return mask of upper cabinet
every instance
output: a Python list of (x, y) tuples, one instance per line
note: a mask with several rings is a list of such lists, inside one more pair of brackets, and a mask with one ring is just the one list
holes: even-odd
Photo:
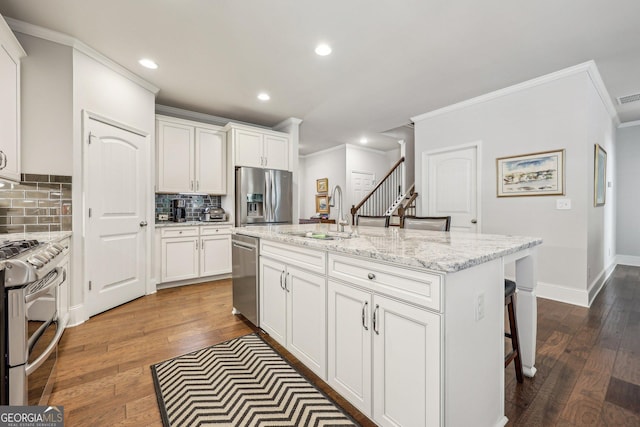
[(171, 193), (201, 193), (223, 195), (227, 193), (226, 178), (226, 134), (221, 127), (163, 116), (156, 116), (157, 163), (157, 191)]
[(256, 128), (234, 124), (229, 124), (227, 128), (229, 129), (229, 133), (232, 143), (234, 166), (244, 166), (273, 169), (289, 170), (289, 154), (290, 146), (288, 134), (260, 128)]
[(20, 181), (20, 69), (20, 61), (26, 54), (2, 17), (0, 15), (0, 95), (0, 143), (0, 177), (15, 181)]

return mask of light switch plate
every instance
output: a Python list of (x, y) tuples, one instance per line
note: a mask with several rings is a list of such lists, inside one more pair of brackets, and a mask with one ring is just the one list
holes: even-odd
[(571, 209), (571, 199), (557, 199), (556, 202), (556, 209), (561, 210), (567, 210)]

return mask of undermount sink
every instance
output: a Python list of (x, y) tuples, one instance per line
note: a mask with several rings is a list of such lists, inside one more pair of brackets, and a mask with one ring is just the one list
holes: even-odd
[(279, 233), (297, 237), (302, 237), (311, 239), (322, 240), (338, 240), (350, 238), (355, 237), (352, 233), (344, 232), (333, 232), (329, 231), (325, 232), (317, 231), (284, 231)]

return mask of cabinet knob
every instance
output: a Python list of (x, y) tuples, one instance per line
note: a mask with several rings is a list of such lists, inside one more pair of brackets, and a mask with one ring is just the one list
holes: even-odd
[(139, 227), (146, 227), (148, 225), (147, 221), (141, 221), (139, 225), (141, 226)]
[(373, 280), (374, 280), (376, 276), (375, 275), (374, 273), (368, 273), (368, 279)]

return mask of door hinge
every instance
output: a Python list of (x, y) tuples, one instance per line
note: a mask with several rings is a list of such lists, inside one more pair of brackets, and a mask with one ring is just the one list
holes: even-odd
[(91, 218), (92, 214), (92, 210), (90, 207), (88, 210), (88, 217)]
[(92, 289), (92, 281), (87, 282), (89, 283), (89, 291), (93, 290)]

